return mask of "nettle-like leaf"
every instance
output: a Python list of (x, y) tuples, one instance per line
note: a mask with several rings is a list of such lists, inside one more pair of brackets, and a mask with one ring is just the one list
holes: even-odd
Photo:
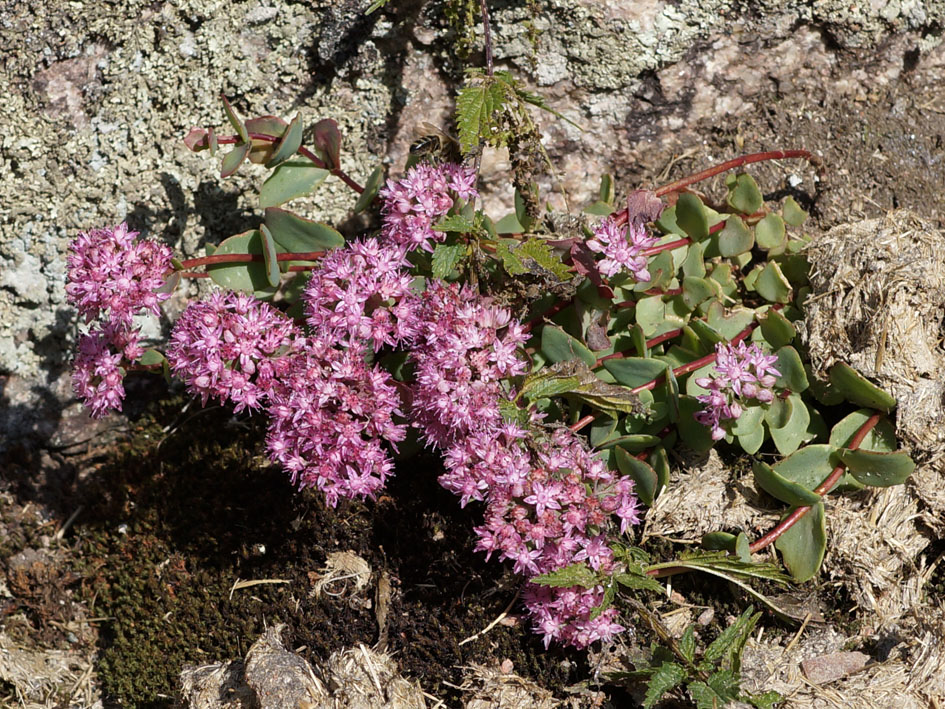
[(464, 153), (468, 153), (478, 148), (481, 140), (488, 141), (499, 132), (495, 119), (501, 111), (507, 98), (507, 84), (492, 78), (482, 77), (478, 83), (464, 86), (459, 92), (456, 102), (457, 123), (461, 148)]
[(438, 244), (434, 249), (431, 262), (431, 272), (434, 277), (440, 279), (444, 279), (451, 274), (454, 269), (462, 260), (467, 255), (469, 248), (467, 244)]
[(575, 586), (586, 588), (591, 588), (599, 584), (600, 580), (594, 572), (584, 564), (579, 562), (557, 570), (532, 578), (531, 582), (540, 585), (565, 588)]
[(683, 682), (688, 675), (686, 670), (679, 664), (672, 662), (663, 662), (653, 673), (648, 682), (643, 704), (644, 709), (649, 709), (657, 704), (660, 699), (669, 691)]
[(570, 269), (555, 252), (551, 245), (545, 240), (538, 238), (531, 238), (523, 242), (512, 240), (500, 240), (497, 246), (496, 255), (502, 262), (506, 272), (512, 275), (521, 275), (528, 273), (539, 275), (545, 273), (551, 274), (560, 281), (568, 280), (573, 274)]
[(469, 217), (463, 214), (453, 214), (442, 218), (432, 227), (434, 230), (444, 232), (451, 232), (463, 234), (470, 233), (476, 230), (476, 220)]

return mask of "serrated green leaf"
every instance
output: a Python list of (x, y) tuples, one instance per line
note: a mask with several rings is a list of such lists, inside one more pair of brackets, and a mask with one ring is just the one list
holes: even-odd
[(292, 157), (297, 151), (301, 145), (302, 139), (302, 129), (301, 114), (297, 114), (295, 118), (290, 122), (283, 136), (279, 142), (273, 154), (266, 164), (266, 168), (272, 168), (284, 162)]
[(330, 226), (309, 220), (281, 208), (270, 207), (265, 210), (265, 224), (271, 233), (276, 244), (287, 253), (303, 253), (327, 250), (343, 246), (345, 242), (343, 236)]
[(790, 225), (797, 227), (802, 225), (806, 220), (808, 216), (807, 212), (801, 208), (799, 204), (795, 201), (793, 197), (788, 196), (785, 200), (782, 207), (782, 214), (785, 222)]
[(358, 214), (364, 211), (371, 205), (378, 193), (384, 179), (384, 170), (383, 166), (377, 166), (370, 174), (364, 187), (364, 191), (360, 194), (354, 208), (354, 213)]
[(317, 167), (309, 159), (302, 157), (296, 157), (279, 165), (265, 181), (260, 191), (260, 206), (264, 208), (278, 206), (295, 198), (308, 194), (330, 174), (328, 170)]
[(798, 506), (807, 506), (816, 504), (821, 500), (821, 496), (804, 487), (785, 478), (779, 474), (773, 469), (762, 461), (754, 460), (752, 466), (755, 481), (762, 489), (773, 497), (788, 504)]
[(823, 560), (826, 547), (826, 533), (823, 501), (809, 508), (811, 509), (776, 540), (775, 546), (781, 553), (784, 564), (795, 581), (801, 583), (811, 579), (818, 571)]
[(772, 690), (761, 694), (757, 694), (744, 696), (743, 699), (748, 702), (757, 709), (774, 709), (777, 704), (784, 701), (784, 697), (776, 691)]
[(513, 240), (501, 240), (497, 246), (496, 255), (502, 262), (507, 273), (514, 275), (545, 271), (553, 275), (560, 280), (566, 280), (570, 278), (571, 274), (570, 270), (554, 252), (551, 246), (542, 239), (535, 238), (520, 242)]
[(644, 699), (643, 705), (644, 709), (650, 709), (662, 698), (664, 694), (678, 685), (687, 677), (687, 672), (682, 666), (671, 662), (663, 662), (650, 678)]
[(760, 617), (760, 613), (755, 614), (753, 607), (747, 607), (733, 623), (723, 630), (707, 648), (703, 654), (704, 659), (713, 663), (720, 662), (723, 667), (731, 667), (733, 658), (738, 654), (740, 648), (751, 633)]
[(719, 253), (724, 257), (731, 257), (750, 252), (754, 245), (755, 238), (754, 234), (745, 224), (742, 218), (737, 215), (730, 215), (726, 221), (726, 225), (718, 234), (718, 245)]
[(665, 593), (665, 588), (655, 579), (643, 573), (623, 573), (615, 576), (614, 580), (621, 585), (627, 588), (635, 590), (646, 590), (655, 592), (660, 594)]
[(469, 247), (465, 244), (439, 244), (434, 247), (431, 266), (432, 274), (436, 279), (444, 279), (449, 275), (466, 254)]
[(914, 461), (904, 452), (881, 453), (872, 451), (842, 449), (838, 452), (840, 459), (846, 464), (850, 474), (862, 484), (874, 487), (886, 487), (901, 484), (910, 476), (915, 467)]
[(267, 280), (270, 286), (277, 287), (280, 282), (280, 273), (279, 264), (277, 257), (276, 245), (271, 232), (265, 224), (260, 224), (260, 233), (263, 249), (264, 264), (266, 271)]
[(478, 148), (481, 139), (487, 142), (492, 135), (494, 118), (501, 110), (506, 98), (507, 85), (494, 79), (484, 80), (480, 84), (463, 86), (456, 99), (457, 122), (462, 153), (468, 153)]
[(678, 642), (679, 648), (684, 658), (690, 663), (694, 662), (695, 656), (695, 646), (694, 627), (690, 624), (685, 630)]
[(581, 359), (570, 358), (553, 364), (527, 377), (522, 387), (521, 394), (533, 402), (539, 399), (562, 394), (569, 394), (586, 403), (599, 411), (614, 415), (620, 413), (643, 414), (644, 408), (639, 397), (631, 392), (628, 388), (607, 383), (598, 378)]
[(440, 219), (432, 228), (437, 231), (445, 232), (468, 233), (473, 232), (476, 228), (474, 220), (468, 218), (464, 215), (460, 214), (453, 214)]
[(754, 180), (751, 176), (745, 173), (736, 175), (727, 197), (727, 203), (733, 209), (744, 214), (752, 214), (758, 211), (763, 203), (763, 197)]
[(533, 577), (530, 581), (539, 585), (563, 588), (577, 586), (584, 588), (591, 588), (600, 583), (597, 575), (583, 563), (576, 563), (552, 572)]
[(896, 403), (895, 398), (872, 383), (847, 364), (838, 361), (831, 369), (829, 375), (831, 384), (838, 390), (850, 401), (859, 405), (877, 409), (887, 413), (895, 407)]

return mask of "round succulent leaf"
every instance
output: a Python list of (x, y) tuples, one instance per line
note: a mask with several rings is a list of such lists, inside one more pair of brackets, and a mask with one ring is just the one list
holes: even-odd
[(914, 461), (904, 452), (881, 453), (872, 451), (840, 449), (839, 457), (847, 467), (850, 474), (862, 484), (874, 487), (886, 487), (901, 484), (910, 476), (915, 467)]
[(731, 208), (743, 214), (752, 214), (760, 209), (763, 204), (763, 197), (757, 185), (752, 177), (744, 172), (735, 176), (734, 181), (730, 184), (727, 202)]
[(136, 361), (136, 363), (145, 366), (152, 366), (163, 365), (166, 359), (163, 353), (156, 349), (147, 349)]
[(520, 223), (515, 213), (509, 213), (498, 221), (495, 226), (496, 232), (501, 235), (508, 234), (520, 234), (526, 231), (525, 227)]
[(689, 322), (688, 327), (698, 336), (700, 343), (709, 349), (714, 350), (716, 344), (726, 341), (726, 338), (713, 327), (706, 322), (700, 319), (694, 319)]
[(745, 224), (742, 218), (738, 215), (730, 215), (726, 221), (726, 225), (718, 234), (718, 247), (720, 254), (724, 257), (732, 257), (749, 252), (754, 247), (755, 237), (753, 233)]
[(340, 168), (340, 149), (342, 141), (342, 137), (335, 120), (331, 119), (322, 119), (315, 124), (312, 129), (312, 138), (315, 149), (327, 166), (333, 169)]
[(753, 285), (755, 290), (764, 298), (770, 302), (786, 304), (791, 301), (792, 288), (790, 283), (784, 275), (778, 263), (770, 260), (758, 275)]
[(665, 234), (673, 234), (684, 237), (687, 235), (677, 223), (676, 210), (675, 204), (663, 210), (659, 218), (655, 223), (657, 227)]
[(816, 575), (822, 563), (826, 548), (826, 534), (824, 508), (823, 502), (818, 502), (800, 519), (775, 541), (775, 546), (782, 556), (783, 562), (795, 582), (801, 583), (809, 580)]
[(289, 211), (280, 208), (270, 207), (265, 210), (265, 224), (271, 233), (276, 244), (287, 253), (303, 253), (328, 250), (341, 247), (345, 243), (344, 238), (341, 234), (330, 226), (301, 217)]
[(221, 163), (221, 178), (227, 178), (236, 172), (247, 156), (251, 147), (250, 143), (241, 143), (236, 146), (228, 153), (224, 157)]
[[(285, 132), (288, 125), (283, 119), (273, 116), (262, 116), (246, 120), (247, 133), (272, 136), (279, 139)], [(257, 139), (250, 136), (252, 145), (249, 155), (250, 161), (257, 164), (264, 164), (268, 162), (276, 149), (277, 142)]]
[[(207, 271), (214, 282), (226, 289), (253, 292), (258, 297), (270, 297), (275, 293), (275, 289), (269, 283), (265, 264), (261, 261), (255, 262), (214, 264), (207, 266)], [(251, 230), (228, 238), (215, 247), (214, 255), (235, 254), (263, 255), (263, 244), (259, 230)]]
[(650, 261), (648, 265), (648, 270), (651, 276), (650, 282), (639, 282), (634, 290), (643, 290), (662, 289), (668, 287), (675, 276), (676, 268), (672, 252), (668, 251), (663, 251)]
[(741, 561), (747, 564), (752, 562), (751, 556), (750, 543), (747, 536), (744, 532), (739, 532), (735, 541), (735, 552)]
[(726, 341), (730, 341), (745, 329), (754, 321), (755, 311), (739, 306), (726, 310), (719, 302), (711, 304), (707, 314), (707, 323), (724, 337)]
[(793, 197), (788, 196), (783, 203), (782, 208), (782, 215), (786, 223), (792, 226), (797, 227), (801, 226), (807, 219), (808, 213), (800, 207)]
[(545, 325), (542, 329), (540, 349), (546, 360), (553, 363), (569, 361), (575, 359), (579, 359), (592, 368), (597, 363), (597, 357), (583, 344), (560, 328), (555, 326)]
[(708, 220), (701, 201), (697, 196), (691, 193), (684, 193), (679, 195), (676, 204), (675, 216), (677, 225), (694, 241), (699, 241), (707, 237), (709, 232)]
[(276, 147), (274, 152), (266, 164), (266, 168), (272, 168), (284, 162), (293, 156), (297, 151), (301, 145), (302, 139), (302, 127), (301, 114), (297, 114), (288, 126), (283, 136)]
[(704, 259), (704, 244), (700, 243), (694, 243), (689, 245), (686, 252), (686, 256), (681, 265), (684, 276), (700, 278), (706, 276), (706, 271)]
[(657, 487), (655, 497), (669, 484), (670, 470), (670, 465), (667, 450), (664, 445), (658, 445), (652, 451), (647, 459), (650, 465), (657, 474)]
[(766, 313), (759, 318), (761, 332), (765, 340), (772, 349), (776, 350), (786, 345), (790, 345), (793, 341), (796, 335), (796, 328), (780, 311), (773, 308), (769, 308)]
[(847, 364), (838, 361), (831, 369), (829, 375), (831, 384), (851, 402), (859, 405), (876, 409), (888, 413), (895, 407), (896, 401), (894, 397), (870, 382)]
[(634, 323), (629, 332), (634, 349), (639, 357), (644, 358), (649, 358), (650, 354), (647, 344), (647, 340), (642, 328), (638, 323)]
[(697, 384), (696, 380), (702, 378), (709, 378), (711, 373), (715, 373), (714, 363), (709, 363), (687, 375), (686, 384), (686, 394), (692, 397), (707, 394), (708, 390)]
[(765, 427), (763, 423), (749, 432), (736, 435), (739, 444), (746, 453), (752, 455), (758, 451), (764, 442), (765, 438)]
[(787, 389), (793, 392), (798, 393), (805, 391), (809, 386), (809, 381), (802, 361), (795, 347), (788, 345), (778, 349), (775, 353), (778, 357), (775, 367), (780, 374), (775, 384), (775, 388)]
[(665, 354), (657, 355), (653, 358), (666, 362), (668, 366), (676, 368), (699, 359), (702, 356), (696, 351), (673, 344), (669, 348)]
[(790, 505), (805, 506), (817, 504), (822, 497), (804, 486), (789, 480), (760, 460), (753, 460), (752, 467), (754, 478), (759, 487), (773, 497)]
[[(772, 466), (781, 476), (810, 490), (816, 489), (831, 475), (835, 467), (841, 463), (839, 456), (839, 449), (834, 446), (826, 444), (813, 444), (801, 448)], [(862, 485), (855, 481), (852, 477), (845, 475), (830, 491), (839, 491), (845, 489), (861, 489)]]
[(585, 207), (582, 211), (586, 214), (594, 216), (608, 216), (613, 213), (614, 209), (613, 205), (614, 204), (598, 200)]
[(637, 301), (635, 311), (636, 321), (641, 327), (645, 336), (649, 338), (654, 336), (663, 324), (666, 318), (666, 308), (661, 295), (655, 295), (653, 296), (645, 297)]
[(712, 448), (716, 442), (712, 439), (710, 429), (695, 420), (694, 415), (703, 409), (703, 404), (690, 396), (680, 396), (680, 416), (678, 424), (678, 431), (681, 441), (697, 452), (705, 452)]
[(649, 464), (634, 457), (618, 445), (614, 450), (617, 466), (621, 473), (631, 478), (635, 482), (634, 491), (642, 502), (648, 506), (652, 506), (657, 492), (658, 482), (657, 474)]
[(784, 246), (787, 239), (785, 225), (782, 219), (778, 214), (770, 213), (755, 225), (755, 234), (758, 246), (763, 249), (770, 250)]
[(678, 401), (680, 392), (678, 381), (672, 369), (667, 367), (665, 379), (668, 413), (668, 418), (671, 423), (676, 423), (679, 418), (679, 405)]
[(277, 257), (276, 245), (273, 239), (272, 234), (265, 224), (260, 224), (260, 233), (263, 249), (264, 264), (266, 271), (267, 280), (270, 286), (277, 287), (280, 281), (280, 272), (279, 263)]
[(846, 400), (843, 394), (828, 381), (822, 381), (815, 376), (811, 367), (809, 364), (805, 364), (805, 370), (809, 383), (809, 393), (821, 404), (827, 406), (833, 406), (841, 403)]
[(781, 455), (788, 455), (794, 452), (808, 438), (808, 429), (810, 422), (810, 414), (806, 405), (798, 394), (792, 392), (790, 396), (792, 409), (791, 416), (786, 425), (780, 428), (769, 428), (770, 435)]
[(694, 309), (706, 300), (721, 295), (720, 288), (716, 282), (710, 279), (691, 277), (684, 277), (682, 285), (683, 293), (683, 301), (689, 309)]
[(589, 438), (592, 447), (596, 448), (609, 439), (614, 435), (618, 422), (616, 418), (605, 414), (596, 417), (592, 423)]
[(732, 266), (728, 261), (714, 264), (709, 277), (718, 282), (724, 294), (730, 297), (734, 297), (738, 291), (738, 287), (732, 274)]
[(626, 450), (635, 453), (640, 453), (656, 445), (660, 444), (661, 440), (658, 436), (641, 433), (633, 433), (614, 438), (607, 441), (600, 446), (602, 450), (616, 446), (620, 446)]
[(237, 132), (242, 142), (247, 143), (249, 142), (248, 132), (246, 126), (236, 113), (226, 96), (221, 96), (224, 104), (225, 113), (231, 124)]
[(265, 181), (260, 191), (260, 206), (264, 208), (277, 206), (298, 197), (306, 195), (321, 183), (330, 174), (328, 170), (318, 167), (308, 158), (297, 156), (279, 165)]
[(726, 551), (731, 553), (735, 553), (737, 538), (735, 534), (719, 531), (704, 534), (701, 540), (701, 545), (704, 549), (712, 551)]
[[(896, 451), (898, 447), (894, 426), (887, 418), (883, 417), (866, 435), (858, 449), (863, 450), (886, 453)], [(847, 448), (858, 431), (875, 412), (869, 409), (860, 409), (847, 416), (835, 425), (830, 433), (829, 443), (840, 448)]]
[(775, 396), (774, 400), (769, 404), (765, 413), (765, 420), (771, 428), (782, 428), (786, 426), (790, 420), (793, 414), (793, 406), (792, 399)]
[(800, 287), (809, 285), (810, 263), (805, 254), (788, 254), (779, 256), (775, 259), (785, 277), (795, 287)]
[(665, 374), (667, 367), (666, 363), (658, 359), (634, 357), (625, 357), (606, 360), (602, 363), (605, 369), (622, 385), (633, 388), (646, 384)]
[(741, 415), (734, 422), (731, 429), (735, 435), (747, 435), (753, 433), (761, 427), (765, 416), (765, 408), (759, 404), (743, 407)]

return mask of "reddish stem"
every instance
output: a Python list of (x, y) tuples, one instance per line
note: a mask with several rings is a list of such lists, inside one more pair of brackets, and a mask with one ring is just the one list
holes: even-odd
[[(750, 545), (750, 552), (756, 553), (771, 544), (787, 531), (798, 521), (806, 515), (812, 506), (802, 506), (797, 508), (768, 533)], [(860, 446), (868, 433), (876, 426), (881, 417), (881, 413), (875, 413), (860, 427), (847, 448), (854, 450)], [(829, 492), (837, 483), (845, 472), (845, 465), (841, 463), (832, 470), (831, 474), (813, 491), (820, 496)]]
[[(181, 262), (182, 270), (224, 263), (235, 263), (264, 262), (264, 257), (260, 254), (216, 254), (208, 256), (189, 259)], [(276, 260), (280, 262), (289, 261), (316, 261), (324, 256), (324, 251), (311, 252), (289, 253), (277, 254)], [(182, 274), (186, 277), (190, 274)]]
[(822, 163), (819, 157), (806, 150), (776, 150), (762, 152), (741, 156), (688, 176), (659, 188), (655, 192), (656, 196), (660, 197), (680, 190), (726, 171), (752, 163), (781, 159), (800, 158), (806, 159), (814, 165), (819, 167)]
[[(297, 151), (301, 155), (305, 157), (314, 163), (316, 167), (329, 170), (331, 174), (337, 177), (359, 194), (364, 193), (364, 188), (356, 182), (340, 168), (331, 168), (306, 147), (300, 146)], [(275, 143), (282, 138), (262, 133), (249, 133), (249, 139)], [(218, 136), (217, 139), (218, 144), (234, 144), (240, 142), (241, 138), (236, 135), (231, 135), (227, 136)]]

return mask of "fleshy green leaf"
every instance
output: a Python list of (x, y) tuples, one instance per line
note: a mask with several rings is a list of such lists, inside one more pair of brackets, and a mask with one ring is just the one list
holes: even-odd
[(737, 215), (730, 215), (726, 221), (726, 225), (718, 234), (718, 245), (719, 253), (724, 257), (731, 257), (750, 252), (754, 244), (755, 238), (753, 233), (745, 224), (742, 218)]
[(269, 229), (276, 244), (287, 253), (302, 253), (327, 250), (344, 246), (344, 237), (334, 229), (324, 224), (312, 221), (280, 208), (270, 207), (265, 210), (265, 224)]
[(227, 117), (230, 122), (239, 135), (241, 142), (246, 143), (250, 141), (247, 129), (245, 125), (237, 115), (226, 96), (221, 95), (224, 105), (224, 109)]
[(901, 484), (910, 476), (916, 466), (914, 462), (905, 452), (881, 453), (871, 451), (842, 449), (839, 453), (840, 459), (846, 464), (851, 475), (862, 484), (875, 487), (886, 487)]
[[(803, 447), (774, 465), (773, 469), (787, 479), (808, 489), (813, 490), (822, 484), (830, 475), (835, 467), (841, 462), (836, 447), (825, 444), (816, 444)], [(860, 484), (846, 475), (834, 490), (844, 487), (861, 488)]]
[(706, 276), (706, 270), (704, 260), (704, 244), (700, 243), (689, 244), (687, 253), (682, 265), (683, 276), (701, 278)]
[(144, 352), (142, 356), (136, 360), (136, 363), (145, 366), (163, 365), (166, 359), (163, 353), (155, 349), (149, 349)]
[(807, 437), (810, 420), (810, 414), (806, 405), (798, 394), (792, 392), (790, 396), (792, 408), (791, 416), (786, 425), (780, 428), (769, 428), (770, 435), (781, 455), (789, 455), (795, 451)]
[(796, 330), (793, 324), (779, 311), (773, 308), (769, 308), (767, 312), (759, 319), (761, 330), (766, 342), (775, 350), (779, 348), (792, 343), (796, 335)]
[(707, 317), (707, 323), (723, 336), (726, 341), (730, 341), (753, 322), (755, 315), (754, 311), (740, 306), (735, 307), (727, 311), (719, 302), (711, 304), (708, 310)]
[(758, 211), (763, 203), (763, 197), (754, 180), (751, 176), (745, 173), (737, 174), (727, 197), (727, 203), (733, 209), (744, 214), (751, 214)]
[(609, 359), (604, 361), (603, 366), (614, 378), (619, 383), (631, 388), (637, 387), (647, 383), (664, 374), (667, 368), (666, 363), (655, 359), (647, 358), (627, 357), (629, 358)]
[(711, 437), (711, 430), (694, 419), (694, 414), (703, 409), (703, 404), (690, 396), (680, 396), (680, 410), (678, 426), (680, 437), (690, 448), (697, 452), (704, 452), (712, 448), (715, 442)]
[(578, 586), (585, 588), (590, 588), (597, 585), (599, 581), (596, 574), (583, 563), (576, 563), (555, 571), (532, 578), (531, 582), (541, 585), (563, 588)]
[[(226, 289), (253, 292), (267, 296), (273, 294), (274, 290), (269, 283), (265, 264), (261, 261), (256, 262), (216, 264), (207, 267), (207, 271), (214, 282)], [(230, 237), (219, 244), (213, 255), (234, 254), (244, 254), (263, 255), (263, 245), (259, 230), (252, 230)]]
[(651, 507), (658, 491), (658, 481), (657, 474), (649, 464), (632, 456), (617, 445), (614, 449), (617, 465), (621, 473), (631, 478), (635, 483), (634, 491), (643, 503)]
[[(284, 134), (288, 126), (286, 122), (277, 116), (262, 116), (246, 120), (246, 125), (248, 133), (262, 134), (279, 138)], [(251, 139), (252, 147), (249, 154), (249, 159), (256, 164), (264, 164), (268, 162), (276, 149), (277, 142), (267, 140)]]
[(691, 193), (681, 193), (678, 198), (675, 211), (676, 224), (695, 242), (707, 238), (709, 231), (708, 221), (701, 200), (695, 195)]
[(295, 118), (291, 121), (283, 136), (270, 159), (266, 163), (266, 168), (272, 168), (284, 162), (292, 157), (297, 151), (301, 145), (302, 137), (302, 129), (301, 114), (297, 114)]
[(260, 227), (260, 233), (263, 249), (264, 264), (266, 271), (267, 280), (270, 286), (277, 287), (280, 282), (280, 271), (277, 256), (276, 246), (272, 234), (264, 223)]
[(779, 215), (772, 213), (765, 216), (755, 227), (755, 233), (758, 246), (763, 249), (770, 250), (783, 247), (786, 241), (786, 231), (784, 222)]
[(449, 275), (466, 254), (469, 247), (465, 244), (438, 244), (434, 249), (432, 259), (432, 275), (438, 279), (444, 279)]
[(789, 225), (797, 227), (802, 225), (806, 220), (808, 216), (807, 212), (801, 208), (799, 204), (795, 201), (793, 197), (788, 196), (785, 200), (782, 207), (782, 214), (785, 222)]
[(332, 119), (323, 119), (316, 123), (312, 130), (314, 148), (328, 168), (333, 170), (340, 168), (340, 149), (342, 138), (336, 122)]
[(224, 156), (221, 165), (221, 178), (225, 178), (230, 176), (236, 172), (249, 153), (251, 146), (249, 143), (240, 143)]
[(771, 496), (790, 505), (801, 506), (817, 504), (821, 500), (821, 496), (799, 484), (795, 483), (780, 475), (772, 468), (760, 460), (754, 460), (752, 464), (755, 482)]
[(711, 279), (691, 277), (684, 277), (682, 286), (683, 290), (683, 299), (685, 303), (690, 309), (694, 309), (706, 300), (720, 295), (720, 289), (717, 283)]
[(776, 351), (778, 359), (774, 367), (781, 373), (775, 384), (776, 388), (785, 388), (797, 393), (803, 392), (808, 388), (809, 384), (803, 364), (797, 351), (792, 346), (785, 346)]
[(801, 583), (811, 579), (818, 571), (823, 560), (826, 548), (826, 534), (823, 502), (818, 502), (799, 520), (776, 540), (775, 546), (781, 553), (784, 564), (796, 582)]
[(354, 208), (355, 213), (361, 213), (371, 205), (383, 183), (384, 177), (384, 169), (382, 165), (378, 165), (370, 174), (364, 187), (364, 191), (359, 196)]
[(587, 347), (558, 327), (546, 324), (542, 329), (541, 340), (541, 353), (549, 361), (555, 363), (568, 361), (574, 359), (580, 359), (591, 368), (596, 364), (597, 358)]
[[(858, 431), (875, 412), (869, 409), (861, 409), (850, 414), (834, 426), (830, 433), (829, 443), (839, 448), (844, 448), (848, 447), (852, 439)], [(898, 446), (894, 427), (888, 419), (883, 417), (867, 434), (859, 446), (859, 450), (882, 452), (886, 453), (895, 451)]]
[(858, 405), (878, 409), (887, 413), (895, 407), (896, 401), (894, 397), (870, 382), (848, 365), (839, 361), (831, 369), (829, 375), (831, 383), (850, 401)]
[(330, 174), (328, 170), (317, 167), (309, 159), (302, 157), (296, 157), (278, 166), (264, 183), (260, 191), (260, 206), (264, 208), (278, 206), (292, 199), (308, 194)]
[(791, 301), (792, 288), (790, 283), (784, 275), (778, 263), (774, 261), (769, 261), (759, 274), (754, 284), (755, 290), (764, 298), (770, 302), (786, 304)]

